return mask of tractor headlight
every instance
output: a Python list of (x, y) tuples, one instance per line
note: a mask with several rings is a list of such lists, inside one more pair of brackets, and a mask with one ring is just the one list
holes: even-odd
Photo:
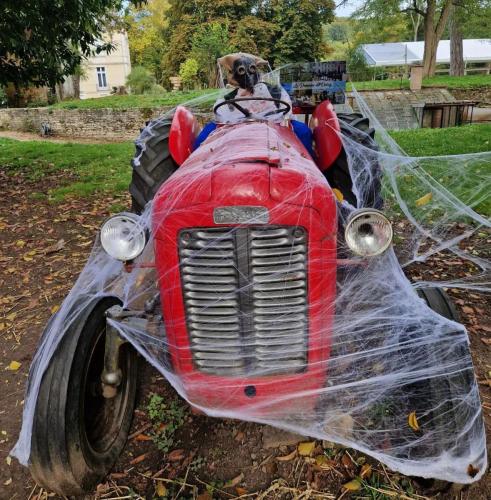
[(366, 257), (379, 255), (385, 251), (390, 245), (392, 241), (393, 233), (392, 227), (390, 221), (379, 211), (372, 209), (364, 209), (354, 212), (349, 219), (345, 229), (345, 241), (349, 248), (356, 254)]
[(110, 218), (103, 223), (100, 235), (102, 247), (111, 257), (121, 261), (129, 261), (134, 259), (142, 253), (146, 244), (146, 232), (145, 228), (141, 223), (138, 215), (130, 213), (121, 213)]

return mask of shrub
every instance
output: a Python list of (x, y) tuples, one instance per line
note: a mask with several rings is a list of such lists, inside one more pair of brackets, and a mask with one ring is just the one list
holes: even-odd
[(181, 63), (180, 68), (179, 75), (181, 78), (183, 86), (188, 89), (193, 88), (196, 86), (199, 67), (198, 62), (193, 58), (188, 58), (185, 62)]
[(132, 70), (128, 76), (126, 81), (126, 85), (130, 87), (132, 94), (143, 94), (148, 91), (150, 91), (155, 83), (155, 78), (147, 69), (142, 66), (135, 66)]

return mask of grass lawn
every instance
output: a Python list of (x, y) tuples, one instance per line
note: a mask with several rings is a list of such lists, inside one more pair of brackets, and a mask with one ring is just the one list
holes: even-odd
[[(27, 173), (28, 177), (34, 181), (40, 181), (40, 186), (44, 176), (59, 172), (63, 187), (55, 187), (49, 191), (49, 198), (54, 201), (58, 201), (68, 196), (87, 196), (97, 191), (116, 192), (123, 192), (127, 190), (130, 181), (131, 173), (130, 160), (134, 152), (134, 145), (130, 142), (111, 144), (95, 144), (55, 143), (36, 141), (22, 141), (0, 138), (0, 165), (13, 175), (20, 169)], [(31, 196), (35, 198), (44, 196), (34, 191)]]
[[(486, 87), (491, 87), (491, 75), (468, 75), (460, 77), (446, 75), (434, 76), (436, 77), (426, 78), (423, 81), (423, 87), (446, 87), (449, 89), (472, 89)], [(379, 80), (360, 82), (354, 82), (354, 85), (357, 90), (376, 90), (405, 89), (409, 89), (409, 79), (395, 79), (393, 80)], [(348, 82), (348, 89), (351, 90), (351, 84)]]
[[(20, 141), (0, 138), (0, 165), (14, 175), (18, 169), (22, 169), (34, 181), (39, 181), (40, 187), (44, 176), (60, 172), (61, 186), (53, 186), (48, 192), (49, 199), (55, 202), (69, 196), (85, 196), (98, 192), (122, 193), (127, 191), (131, 175), (130, 160), (135, 150), (131, 142), (112, 144), (97, 144), (55, 143), (36, 141)], [(392, 136), (410, 156), (420, 156), (453, 155), (486, 151), (491, 151), (491, 124), (489, 125), (472, 125), (454, 128), (440, 129), (421, 129), (390, 132)], [(482, 161), (479, 165), (471, 164), (461, 165), (461, 159), (456, 159), (451, 162), (428, 161), (424, 167), (429, 169), (436, 179), (452, 191), (455, 186), (461, 199), (470, 201), (475, 192), (486, 188), (486, 181), (481, 181), (491, 174), (491, 163)], [(454, 176), (459, 172), (466, 182), (455, 182)], [(31, 197), (43, 197), (47, 194), (32, 192)], [(483, 206), (486, 213), (490, 209), (486, 200)], [(476, 182), (481, 185), (476, 188)]]
[(175, 106), (179, 104), (198, 97), (217, 92), (217, 89), (204, 89), (206, 90), (191, 91), (187, 92), (183, 91), (169, 92), (158, 95), (116, 95), (98, 98), (79, 100), (68, 100), (49, 106), (53, 109), (86, 109), (109, 108), (117, 109), (136, 108), (150, 108), (166, 106)]
[(475, 124), (458, 127), (439, 129), (417, 129), (390, 131), (389, 133), (404, 150), (408, 155), (415, 156), (430, 156), (451, 155), (489, 151), (491, 151), (491, 124)]

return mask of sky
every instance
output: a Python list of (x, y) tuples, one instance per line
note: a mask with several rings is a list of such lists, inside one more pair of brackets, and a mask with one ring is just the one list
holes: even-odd
[[(363, 3), (362, 0), (348, 0), (345, 5), (341, 6), (343, 7), (338, 7), (335, 12), (337, 17), (346, 17), (350, 15)], [(340, 0), (335, 0), (335, 3), (338, 4), (342, 1)]]

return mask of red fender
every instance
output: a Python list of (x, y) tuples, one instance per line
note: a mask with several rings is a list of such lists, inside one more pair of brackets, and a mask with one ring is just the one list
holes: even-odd
[(330, 101), (324, 101), (318, 105), (313, 114), (311, 124), (312, 124), (317, 156), (317, 164), (321, 171), (328, 169), (338, 157), (342, 149), (342, 143), (340, 135), (340, 125), (333, 106)]
[(199, 131), (199, 124), (196, 118), (191, 111), (182, 106), (178, 106), (174, 114), (169, 134), (169, 150), (172, 157), (178, 165), (181, 165), (190, 155), (193, 150), (194, 143)]

